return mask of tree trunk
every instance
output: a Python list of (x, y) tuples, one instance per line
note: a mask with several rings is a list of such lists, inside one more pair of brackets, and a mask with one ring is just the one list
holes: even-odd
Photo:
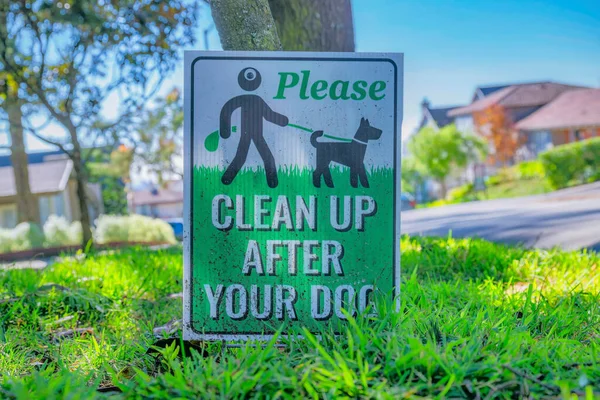
[[(4, 107), (9, 119), (9, 131), (11, 138), (11, 161), (13, 168), (14, 179), (17, 196), (17, 217), (19, 222), (31, 222), (39, 224), (39, 207), (36, 199), (32, 194), (30, 189), (29, 180), (28, 162), (24, 144), (24, 134), (22, 124), (22, 117), (21, 102), (18, 96), (18, 86), (15, 88), (10, 85), (6, 76), (4, 76), (3, 83), (0, 88), (6, 97)], [(9, 4), (2, 1), (0, 8), (0, 37), (8, 37), (8, 33), (7, 29)]]
[(269, 0), (272, 15), (276, 23), (278, 34), (284, 50), (328, 51), (351, 52), (355, 50), (353, 19), (350, 0)]
[(277, 33), (276, 26), (269, 5), (268, 0), (211, 0), (211, 5), (212, 15), (224, 50), (247, 50), (252, 51), (267, 50), (281, 50), (281, 44)]
[(446, 199), (447, 191), (447, 187), (445, 179), (440, 179), (439, 184), (440, 182), (441, 192), (441, 196), (442, 200), (444, 200)]
[(14, 180), (17, 194), (16, 198), (18, 222), (31, 222), (40, 225), (39, 205), (36, 198), (31, 192), (29, 180), (28, 161), (24, 143), (24, 134), (22, 124), (22, 113), (20, 101), (7, 98), (5, 107), (9, 118), (9, 128), (11, 140), (11, 161), (13, 169)]
[(91, 223), (88, 208), (88, 203), (86, 190), (87, 182), (86, 172), (82, 162), (81, 151), (81, 147), (77, 137), (76, 128), (70, 126), (69, 131), (73, 147), (73, 152), (69, 155), (72, 161), (75, 174), (76, 184), (76, 190), (80, 212), (80, 220), (82, 228), (82, 246), (84, 249), (89, 245), (93, 244), (93, 239), (91, 229)]

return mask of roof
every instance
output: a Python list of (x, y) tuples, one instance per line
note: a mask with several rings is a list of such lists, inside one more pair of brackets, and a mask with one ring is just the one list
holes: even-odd
[(132, 193), (132, 203), (134, 206), (143, 205), (148, 205), (167, 204), (183, 202), (183, 193), (179, 191), (175, 191), (164, 189), (155, 189), (151, 190), (144, 190), (136, 191)]
[(521, 130), (529, 131), (566, 128), (596, 126), (600, 127), (600, 89), (582, 89), (580, 90), (574, 90), (563, 93), (554, 100), (531, 115), (517, 123), (516, 127)]
[(448, 115), (448, 112), (454, 109), (459, 108), (459, 106), (454, 106), (450, 107), (428, 108), (429, 113), (436, 123), (439, 128), (441, 128), (449, 124), (453, 123), (453, 118)]
[(417, 130), (419, 130), (427, 125), (428, 121), (433, 120), (438, 128), (441, 128), (454, 122), (454, 118), (449, 116), (448, 112), (461, 106), (454, 106), (438, 107), (434, 108), (429, 106), (429, 102), (425, 99), (421, 104), (423, 116)]
[[(28, 164), (35, 164), (44, 162), (46, 158), (54, 158), (62, 156), (66, 156), (64, 152), (60, 150), (55, 151), (35, 152), (27, 153)], [(6, 155), (0, 155), (0, 167), (4, 167), (12, 165), (10, 154)]]
[(449, 116), (453, 117), (470, 114), (483, 110), (492, 105), (497, 104), (507, 108), (533, 107), (545, 105), (564, 92), (577, 89), (582, 89), (582, 87), (551, 82), (539, 82), (537, 83), (530, 83), (513, 85), (497, 90), (491, 94), (466, 106), (450, 111)]
[[(32, 193), (37, 194), (60, 192), (64, 190), (68, 182), (72, 169), (72, 161), (68, 159), (59, 159), (55, 160), (31, 164), (28, 167), (30, 188)], [(13, 196), (17, 194), (12, 166), (4, 166), (0, 168), (0, 197), (4, 197)]]
[(505, 85), (485, 86), (486, 87), (481, 86), (476, 89), (481, 92), (484, 96), (487, 96), (497, 91), (505, 88), (511, 85)]

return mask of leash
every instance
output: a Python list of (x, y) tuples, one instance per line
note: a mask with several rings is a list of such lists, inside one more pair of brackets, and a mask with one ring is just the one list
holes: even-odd
[[(204, 141), (204, 145), (207, 151), (212, 152), (217, 150), (220, 138), (219, 130), (215, 130), (208, 135)], [(311, 134), (314, 130), (306, 127), (295, 124), (288, 123), (287, 127), (294, 128)], [(350, 139), (324, 134), (323, 137), (343, 142), (349, 143), (353, 141), (353, 139)], [(232, 126), (232, 132), (237, 132), (237, 126)]]

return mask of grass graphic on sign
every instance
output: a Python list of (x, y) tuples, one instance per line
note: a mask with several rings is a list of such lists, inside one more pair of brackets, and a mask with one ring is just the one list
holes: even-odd
[[(342, 284), (351, 284), (359, 287), (367, 282), (374, 283), (377, 294), (391, 295), (393, 289), (394, 211), (394, 176), (392, 168), (374, 168), (369, 173), (370, 189), (350, 187), (349, 172), (346, 168), (331, 168), (336, 188), (323, 187), (315, 191), (312, 187), (312, 168), (280, 168), (278, 172), (280, 185), (274, 189), (267, 187), (264, 172), (244, 168), (231, 185), (225, 186), (220, 182), (223, 169), (214, 167), (198, 167), (194, 168), (192, 243), (194, 292), (192, 313), (193, 327), (200, 332), (204, 329), (210, 332), (226, 329), (226, 333), (239, 333), (241, 327), (252, 333), (271, 333), (282, 323), (273, 318), (269, 321), (260, 321), (250, 317), (234, 321), (224, 314), (224, 300), (220, 305), (219, 320), (209, 319), (209, 305), (204, 288), (205, 283), (229, 285), (243, 283), (249, 294), (251, 285), (257, 285), (261, 288), (282, 284), (294, 286), (297, 291), (296, 311), (302, 325), (315, 331), (323, 324), (310, 318), (310, 285), (324, 285), (333, 289)], [(318, 225), (316, 231), (288, 231), (284, 226), (278, 231), (241, 231), (234, 228), (225, 233), (212, 226), (212, 200), (216, 195), (225, 194), (235, 200), (235, 195), (242, 195), (245, 199), (246, 223), (254, 220), (252, 205), (254, 195), (270, 195), (274, 200), (266, 205), (272, 217), (277, 196), (283, 195), (289, 198), (293, 216), (295, 197), (302, 193), (309, 193), (316, 196)], [(302, 275), (302, 256), (299, 248), (297, 275), (289, 276), (287, 268), (288, 259), (283, 247), (279, 252), (283, 259), (277, 263), (276, 276), (264, 276), (253, 273), (249, 276), (242, 276), (242, 266), (249, 238), (259, 242), (263, 258), (266, 240), (338, 240), (344, 247), (344, 254), (341, 260), (344, 270), (344, 277), (335, 274), (310, 276)], [(377, 199), (377, 214), (366, 219), (364, 231), (339, 232), (329, 224), (329, 201), (331, 195), (348, 196), (370, 195)], [(341, 321), (334, 314), (329, 322), (335, 324)], [(235, 218), (235, 210), (229, 210), (227, 214)], [(285, 323), (295, 323), (286, 318)], [(262, 308), (264, 300), (259, 300)]]

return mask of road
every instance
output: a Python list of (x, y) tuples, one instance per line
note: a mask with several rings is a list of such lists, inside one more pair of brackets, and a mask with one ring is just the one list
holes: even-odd
[(421, 209), (402, 212), (402, 233), (414, 235), (437, 236), (447, 236), (451, 230), (453, 237), (479, 237), (492, 241), (513, 244), (521, 244), (528, 247), (547, 248), (558, 246), (568, 250), (587, 249), (600, 251), (600, 181), (592, 184), (557, 191), (548, 194), (511, 199), (504, 199), (474, 202), (429, 209)]

